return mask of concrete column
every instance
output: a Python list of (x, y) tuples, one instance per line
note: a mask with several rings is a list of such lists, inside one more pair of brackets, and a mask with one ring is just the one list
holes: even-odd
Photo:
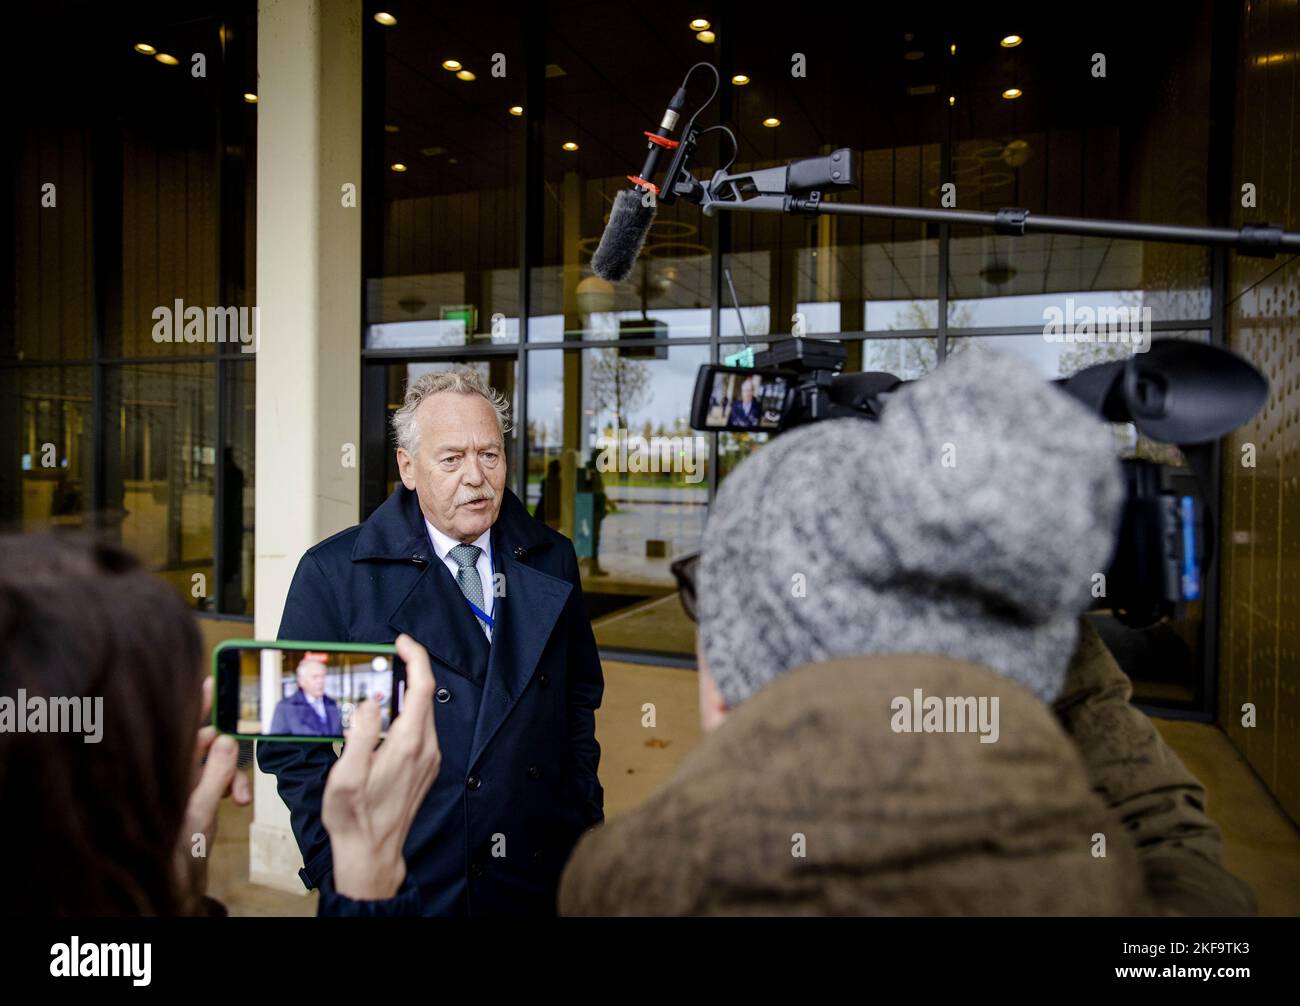
[[(257, 290), (260, 312), (256, 405), (256, 585), (255, 630), (258, 638), (275, 638), (291, 577), (305, 549), (358, 521), (360, 508), (359, 469), (361, 286), (361, 162), (362, 10), (360, 0), (260, 0), (258, 18)], [(254, 822), (250, 831), (250, 881), (304, 893), (297, 871), (302, 861), (272, 777), (256, 772)]]

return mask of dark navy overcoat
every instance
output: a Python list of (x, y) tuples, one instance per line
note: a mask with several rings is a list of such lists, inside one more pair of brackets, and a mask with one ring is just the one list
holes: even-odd
[[(495, 626), (490, 644), (447, 567), (435, 555), (415, 493), (400, 486), (365, 522), (321, 542), (302, 556), (288, 595), (279, 632), (280, 640), (390, 643), (404, 631), (428, 649), (436, 681), (435, 719), (442, 756), (441, 771), (418, 813), (405, 847), (408, 874), (418, 889), (420, 910), (425, 915), (553, 914), (559, 874), (580, 833), (603, 819), (603, 791), (597, 776), (599, 757), (593, 716), (603, 694), (603, 675), (591, 626), (584, 608), (573, 543), (528, 514), (520, 500), (507, 489), (491, 536), (495, 565), (505, 595), (496, 597)], [(260, 742), (258, 765), (275, 776), (305, 862), (304, 882), (329, 887), (330, 852), (320, 816), (324, 779), (335, 758), (332, 745)]]

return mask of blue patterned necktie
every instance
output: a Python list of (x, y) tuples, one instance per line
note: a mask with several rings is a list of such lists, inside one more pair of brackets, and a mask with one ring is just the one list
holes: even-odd
[(457, 583), (465, 597), (480, 610), (486, 611), (481, 580), (476, 565), (482, 550), (475, 545), (462, 544), (454, 546), (448, 553), (459, 566), (456, 576)]

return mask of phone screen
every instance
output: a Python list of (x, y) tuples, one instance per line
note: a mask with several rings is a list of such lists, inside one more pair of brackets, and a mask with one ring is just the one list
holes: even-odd
[(405, 668), (392, 646), (379, 644), (371, 646), (282, 642), (230, 641), (220, 645), (213, 656), (214, 689), (213, 720), (218, 731), (246, 739), (269, 739), (313, 741), (341, 740), (359, 704), (367, 697), (379, 703), (382, 733), (401, 709), (405, 683)]

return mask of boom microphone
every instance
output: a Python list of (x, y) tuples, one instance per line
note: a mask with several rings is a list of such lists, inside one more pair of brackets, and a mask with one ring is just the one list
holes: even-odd
[[(672, 136), (678, 127), (687, 96), (686, 89), (691, 73), (703, 65), (717, 75), (716, 69), (708, 64), (695, 64), (670, 100), (656, 132), (644, 131), (648, 141), (647, 156), (639, 175), (627, 175), (632, 187), (617, 194), (605, 229), (591, 263), (594, 274), (612, 283), (624, 280), (630, 275), (654, 220), (661, 189), (653, 181), (659, 157), (663, 151), (676, 152), (683, 141)], [(666, 201), (671, 201), (673, 179), (665, 180)], [(692, 116), (682, 135), (688, 133), (696, 116)]]
[(637, 189), (620, 191), (616, 196), (609, 220), (592, 259), (592, 268), (596, 275), (605, 280), (615, 282), (624, 280), (630, 275), (656, 215), (656, 204), (646, 206), (642, 201), (643, 197)]

